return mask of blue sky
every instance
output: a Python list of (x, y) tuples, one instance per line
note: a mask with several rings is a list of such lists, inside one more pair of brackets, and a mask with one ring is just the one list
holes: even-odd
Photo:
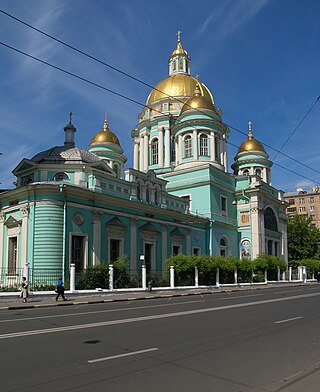
[[(153, 86), (168, 75), (168, 58), (175, 48), (178, 30), (182, 31), (182, 44), (192, 58), (191, 75), (198, 74), (214, 95), (216, 105), (223, 110), (223, 119), (231, 128), (228, 150), (229, 166), (232, 162), (238, 147), (246, 137), (242, 132), (247, 132), (247, 123), (251, 119), (254, 137), (264, 144), (272, 161), (277, 153), (269, 147), (279, 150), (315, 102), (320, 93), (320, 2), (316, 0), (226, 0), (164, 0), (160, 1), (130, 0), (50, 0), (0, 0), (0, 9), (56, 37)], [(30, 158), (38, 152), (64, 142), (63, 128), (68, 122), (70, 110), (74, 113), (73, 122), (77, 129), (76, 144), (85, 149), (94, 134), (101, 129), (106, 111), (111, 130), (118, 136), (128, 160), (126, 167), (132, 167), (133, 142), (130, 134), (137, 122), (137, 116), (142, 107), (55, 70), (0, 45), (0, 152), (0, 188), (13, 188), (14, 177), (11, 172), (21, 159)], [(150, 89), (57, 43), (0, 13), (0, 41), (142, 103), (147, 99)], [(320, 140), (320, 102), (318, 102), (281, 151), (288, 156), (314, 169), (309, 169), (281, 154), (277, 154), (272, 171), (272, 185), (289, 192), (299, 187), (309, 189), (320, 180), (319, 150)]]

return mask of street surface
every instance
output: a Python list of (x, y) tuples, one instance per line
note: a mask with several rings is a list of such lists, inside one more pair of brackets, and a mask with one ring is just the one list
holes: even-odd
[(236, 392), (282, 391), (287, 392), (320, 391), (320, 318), (319, 313), (320, 285), (313, 285), (255, 290), (136, 301), (103, 303), (0, 311), (0, 368), (1, 373), (0, 390), (4, 392), (98, 392), (102, 391), (193, 392), (197, 391)]

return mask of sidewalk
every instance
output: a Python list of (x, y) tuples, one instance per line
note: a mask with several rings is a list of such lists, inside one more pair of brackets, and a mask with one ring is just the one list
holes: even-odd
[(199, 295), (205, 295), (217, 293), (240, 291), (261, 290), (277, 287), (282, 288), (286, 287), (312, 285), (317, 284), (313, 282), (305, 283), (279, 283), (255, 286), (251, 285), (241, 286), (211, 287), (213, 288), (186, 288), (164, 289), (158, 288), (151, 291), (140, 290), (116, 291), (103, 291), (93, 290), (72, 292), (68, 291), (65, 292), (66, 301), (62, 301), (61, 296), (58, 301), (55, 301), (55, 292), (36, 292), (30, 293), (27, 303), (23, 303), (19, 292), (9, 293), (0, 293), (0, 310), (10, 310), (59, 306), (67, 306), (83, 304), (90, 304), (139, 300)]

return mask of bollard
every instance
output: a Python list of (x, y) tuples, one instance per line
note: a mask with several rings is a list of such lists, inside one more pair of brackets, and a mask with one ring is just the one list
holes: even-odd
[(148, 291), (151, 292), (152, 290), (152, 283), (151, 279), (148, 283)]

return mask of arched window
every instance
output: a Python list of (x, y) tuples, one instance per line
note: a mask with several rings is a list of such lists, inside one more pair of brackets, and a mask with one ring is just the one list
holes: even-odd
[(200, 156), (208, 156), (208, 139), (207, 135), (203, 134), (201, 134), (200, 137)]
[(60, 172), (56, 173), (53, 177), (53, 181), (58, 181), (69, 180), (69, 176), (64, 172)]
[(222, 237), (220, 241), (220, 255), (225, 257), (226, 256), (228, 255), (228, 246), (226, 238)]
[(267, 207), (265, 211), (264, 212), (264, 228), (267, 229), (275, 231), (278, 231), (278, 227), (276, 217), (273, 211), (270, 207)]
[(151, 144), (151, 163), (154, 164), (158, 164), (158, 140), (157, 138), (153, 140)]
[(262, 173), (261, 169), (256, 169), (255, 173), (256, 173), (257, 176), (261, 178), (262, 177)]
[(243, 175), (249, 176), (249, 171), (250, 170), (247, 169), (243, 170)]
[(158, 189), (155, 189), (154, 198), (154, 203), (157, 204), (158, 204), (159, 200), (158, 200), (159, 198), (158, 193)]
[(146, 201), (149, 202), (150, 202), (150, 191), (149, 187), (147, 187), (146, 192)]
[(184, 142), (184, 157), (187, 158), (191, 157), (192, 155), (192, 140), (190, 135), (189, 135), (185, 137)]
[(113, 165), (113, 170), (115, 173), (118, 178), (119, 172), (119, 166), (116, 164)]

